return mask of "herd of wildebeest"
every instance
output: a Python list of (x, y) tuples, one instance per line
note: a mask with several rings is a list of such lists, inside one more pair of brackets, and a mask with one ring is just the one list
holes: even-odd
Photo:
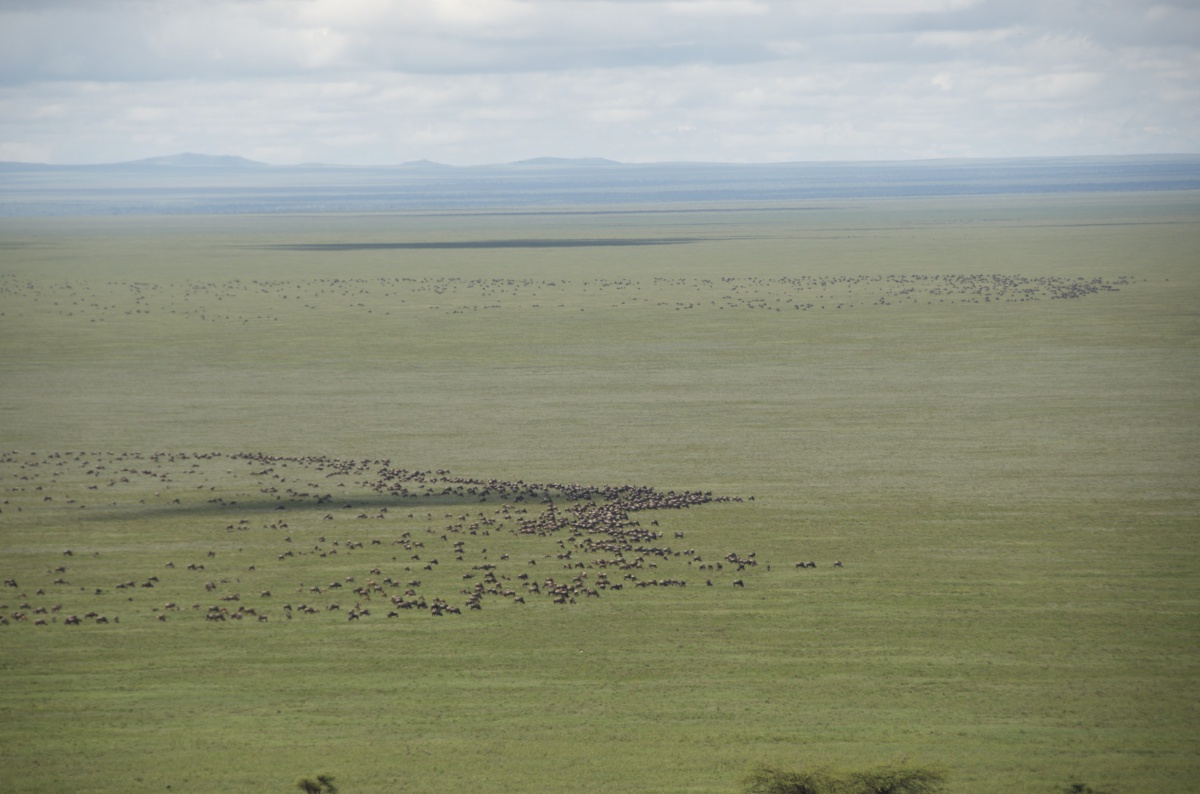
[[(454, 477), (446, 470), (405, 470), (385, 461), (276, 456), (258, 453), (12, 452), (0, 454), (0, 525), (7, 541), (0, 553), (0, 624), (113, 623), (140, 615), (164, 622), (185, 614), (200, 614), (212, 622), (290, 620), (332, 612), (350, 621), (422, 613), (441, 617), (505, 602), (520, 605), (539, 599), (567, 605), (633, 588), (740, 587), (770, 565), (751, 550), (686, 548), (685, 533), (673, 519), (670, 539), (653, 516), (740, 498), (695, 491), (663, 492), (644, 485), (595, 486)], [(150, 283), (30, 280), (0, 273), (0, 316), (13, 323), (34, 313), (68, 323), (169, 315), (179, 319), (253, 322), (340, 308), (381, 316), (411, 309), (471, 310), (554, 306), (797, 311), (935, 303), (977, 304), (1077, 299), (1122, 289), (1134, 279), (1028, 277), (1000, 274), (690, 278), (555, 280), (449, 277)], [(121, 544), (105, 540), (102, 548), (62, 548), (33, 575), (28, 564), (44, 547), (23, 532), (106, 538), (104, 529), (118, 524), (161, 533), (153, 539), (123, 536), (129, 559), (146, 560), (150, 544), (173, 550), (149, 569), (131, 570), (109, 557), (123, 554)], [(323, 570), (330, 574), (286, 584), (287, 570)], [(789, 560), (787, 570), (809, 570), (816, 562)], [(153, 597), (164, 591), (177, 594), (168, 601)], [(346, 518), (367, 521), (347, 530)], [(266, 533), (244, 543), (245, 532)], [(272, 547), (270, 557), (247, 559)]]
[[(686, 531), (662, 529), (667, 513), (744, 499), (697, 491), (661, 491), (648, 486), (546, 483), (458, 477), (445, 470), (407, 470), (384, 460), (348, 460), (319, 456), (277, 456), (258, 453), (7, 453), (0, 455), (0, 525), (9, 525), (0, 598), (0, 625), (72, 625), (200, 617), (212, 622), (301, 620), (318, 614), (356, 621), (419, 614), (442, 617), (502, 605), (524, 605), (540, 599), (564, 606), (640, 588), (744, 587), (756, 571), (771, 569), (753, 550), (698, 551), (685, 545)], [(37, 536), (65, 529), (78, 545), (54, 550), (38, 548)], [(816, 567), (814, 560), (800, 560), (778, 567), (799, 571)], [(106, 534), (115, 525), (121, 540)], [(305, 572), (291, 580), (289, 569)]]
[(303, 280), (250, 280), (165, 282), (117, 281), (94, 283), (78, 280), (35, 281), (10, 274), (0, 274), (0, 306), (4, 313), (48, 312), (64, 318), (94, 322), (151, 315), (211, 322), (250, 324), (290, 316), (309, 317), (332, 309), (380, 317), (412, 310), (437, 310), (450, 314), (518, 308), (522, 310), (568, 306), (577, 310), (643, 307), (672, 310), (762, 310), (785, 312), (879, 308), (908, 305), (1020, 303), (1083, 298), (1129, 286), (1133, 278), (1029, 276), (994, 274), (919, 274), (696, 278), (610, 279), (455, 278), (451, 277), (318, 278)]

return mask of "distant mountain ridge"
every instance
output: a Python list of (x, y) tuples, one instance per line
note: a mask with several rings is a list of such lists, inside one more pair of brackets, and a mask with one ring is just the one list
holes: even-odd
[(1114, 192), (1200, 191), (1200, 155), (1082, 156), (1069, 157), (766, 163), (623, 163), (597, 158), (539, 158), (487, 165), (457, 166), (417, 160), (393, 165), (264, 164), (240, 157), (188, 153), (106, 165), (48, 165), (0, 162), (0, 217), (70, 215), (114, 215), (446, 211), (561, 211), (567, 207), (653, 205), (662, 211), (687, 205), (747, 206), (748, 202), (794, 202), (796, 206), (849, 199), (890, 199)]
[(73, 169), (151, 168), (174, 169), (264, 169), (280, 171), (292, 169), (311, 169), (361, 171), (373, 169), (440, 170), (465, 170), (522, 167), (565, 169), (588, 167), (705, 167), (758, 168), (787, 167), (938, 166), (1052, 162), (1143, 163), (1179, 161), (1193, 163), (1200, 159), (1200, 153), (1157, 153), (1118, 155), (1034, 156), (1026, 157), (932, 158), (908, 160), (846, 161), (721, 162), (699, 161), (669, 161), (630, 163), (599, 157), (566, 157), (546, 156), (499, 163), (459, 166), (423, 159), (407, 161), (397, 164), (364, 164), (356, 165), (314, 162), (283, 164), (266, 163), (235, 155), (214, 155), (202, 153), (186, 152), (111, 163), (82, 164), (72, 163), (57, 164), (14, 161), (0, 161), (0, 170)]
[(535, 166), (572, 166), (623, 165), (620, 162), (604, 158), (573, 158), (551, 157), (540, 157), (516, 161), (508, 164), (522, 166), (530, 165)]
[(0, 161), (0, 169), (65, 169), (156, 168), (205, 169), (300, 169), (309, 168), (359, 170), (377, 168), (429, 169), (488, 168), (512, 166), (564, 168), (627, 165), (618, 161), (596, 157), (567, 158), (547, 156), (502, 163), (470, 166), (456, 166), (425, 159), (412, 160), (397, 164), (351, 165), (314, 162), (278, 165), (262, 162), (235, 155), (215, 155), (200, 153), (187, 152), (175, 154), (151, 157), (128, 161), (92, 164), (56, 164), (9, 161)]
[(151, 166), (201, 168), (227, 168), (268, 167), (268, 164), (234, 155), (213, 155), (198, 153), (181, 153), (172, 155), (153, 157), (119, 163), (114, 165), (139, 166)]

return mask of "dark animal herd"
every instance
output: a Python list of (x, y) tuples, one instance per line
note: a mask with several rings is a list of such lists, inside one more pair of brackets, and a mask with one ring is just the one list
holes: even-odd
[(437, 310), (448, 314), (571, 307), (571, 311), (644, 306), (660, 310), (765, 310), (781, 312), (870, 309), (907, 305), (1020, 303), (1079, 299), (1126, 288), (1136, 281), (1131, 278), (1028, 276), (996, 274), (904, 274), (777, 277), (656, 278), (646, 283), (630, 279), (563, 279), (422, 277), (205, 282), (191, 281), (177, 283), (111, 282), (100, 284), (78, 281), (40, 283), (0, 273), (0, 302), (6, 315), (20, 319), (27, 312), (54, 315), (67, 322), (136, 321), (149, 315), (208, 322), (252, 324), (290, 316), (311, 320), (315, 312), (340, 311), (379, 318), (403, 312)]
[[(703, 573), (705, 585), (741, 587), (760, 564), (755, 551), (705, 554), (669, 543), (657, 517), (642, 524), (641, 517), (743, 499), (698, 491), (660, 491), (649, 486), (548, 483), (458, 477), (445, 470), (428, 471), (397, 468), (386, 460), (344, 460), (320, 456), (290, 457), (253, 453), (53, 453), (46, 455), (13, 452), (0, 456), (6, 496), (0, 508), (0, 520), (35, 520), (38, 514), (86, 511), (115, 516), (132, 506), (111, 497), (126, 492), (139, 496), (137, 509), (159, 511), (167, 522), (173, 511), (200, 510), (220, 519), (227, 542), (190, 561), (161, 559), (150, 572), (99, 581), (101, 551), (69, 548), (54, 553), (62, 563), (48, 564), (34, 592), (14, 574), (3, 581), (16, 602), (0, 604), (0, 624), (68, 625), (119, 623), (116, 608), (135, 610), (126, 616), (164, 622), (191, 613), (210, 622), (292, 620), (335, 613), (350, 622), (415, 613), (438, 617), (482, 610), (489, 604), (526, 605), (534, 598), (565, 606), (631, 588), (686, 588), (688, 571)], [(302, 557), (310, 579), (315, 564), (339, 574), (319, 581), (297, 581), (286, 598), (279, 582)], [(271, 556), (248, 560), (240, 535), (257, 529), (279, 547)], [(368, 531), (345, 531), (345, 520), (388, 521), (397, 529), (372, 523)], [(147, 603), (155, 588), (166, 588), (174, 598)], [(256, 528), (251, 516), (227, 520), (238, 512), (274, 519)], [(246, 467), (255, 493), (232, 467)], [(816, 567), (812, 561), (794, 563), (797, 570)], [(151, 506), (145, 504), (149, 486), (156, 489)], [(681, 541), (687, 533), (675, 530), (672, 540)], [(330, 530), (341, 527), (344, 537), (334, 538)], [(434, 580), (436, 596), (422, 580)], [(222, 558), (237, 559), (237, 570)]]

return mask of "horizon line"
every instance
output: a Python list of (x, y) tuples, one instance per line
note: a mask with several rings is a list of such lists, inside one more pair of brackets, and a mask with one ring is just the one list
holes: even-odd
[(332, 168), (355, 169), (416, 167), (436, 167), (450, 169), (463, 169), (511, 166), (564, 165), (587, 166), (747, 166), (937, 163), (1005, 161), (1111, 159), (1200, 158), (1200, 152), (1148, 152), (1113, 154), (1024, 155), (993, 156), (989, 155), (965, 155), (934, 157), (857, 159), (737, 161), (705, 160), (674, 160), (622, 161), (600, 156), (569, 157), (549, 155), (506, 161), (472, 163), (464, 165), (440, 162), (425, 158), (391, 163), (362, 163), (312, 162), (276, 163), (254, 160), (240, 155), (181, 152), (122, 161), (61, 163), (15, 160), (0, 161), (0, 166), (20, 166), (54, 168), (98, 168), (130, 166), (203, 170), (225, 168)]

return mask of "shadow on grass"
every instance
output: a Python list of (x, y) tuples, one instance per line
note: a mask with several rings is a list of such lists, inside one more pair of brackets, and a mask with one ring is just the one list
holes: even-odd
[[(332, 499), (303, 498), (251, 499), (226, 498), (222, 501), (199, 503), (160, 503), (131, 505), (99, 506), (78, 510), (87, 518), (95, 520), (123, 520), (151, 516), (191, 516), (214, 515), (228, 516), (232, 513), (280, 516), (298, 512), (343, 513), (350, 511), (377, 511), (385, 507), (402, 515), (419, 510), (427, 512), (435, 508), (474, 509), (489, 506), (493, 508), (506, 503), (517, 508), (528, 508), (531, 513), (541, 512), (542, 500), (528, 497), (520, 501), (492, 496), (485, 498), (475, 495), (440, 494), (409, 497), (377, 494), (344, 494)], [(557, 494), (556, 501), (564, 503), (574, 501)]]

